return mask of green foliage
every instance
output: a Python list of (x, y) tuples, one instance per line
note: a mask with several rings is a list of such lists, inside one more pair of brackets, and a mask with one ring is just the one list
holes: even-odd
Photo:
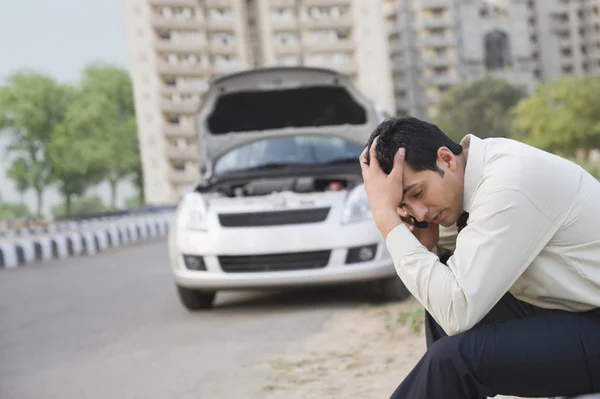
[(423, 308), (418, 308), (413, 310), (399, 313), (397, 317), (397, 322), (403, 325), (408, 325), (415, 334), (420, 334), (424, 327), (424, 318), (425, 316)]
[(103, 212), (107, 211), (108, 209), (99, 196), (87, 196), (74, 199), (70, 205), (70, 210), (67, 209), (67, 204), (63, 203), (54, 207), (52, 211), (55, 217), (74, 216), (80, 216), (88, 214)]
[(111, 208), (116, 208), (117, 183), (126, 177), (132, 177), (141, 167), (137, 135), (137, 130), (132, 83), (128, 74), (124, 69), (104, 64), (91, 64), (84, 71), (81, 85), (82, 94), (87, 98), (92, 99), (100, 104), (111, 104), (102, 108), (104, 112), (103, 118), (112, 123), (103, 125), (102, 140), (99, 144), (106, 149), (106, 178), (109, 182), (111, 187)]
[(576, 78), (568, 77), (538, 87), (535, 94), (519, 103), (514, 112), (514, 126), (516, 133), (515, 138), (542, 149), (549, 151), (572, 155), (578, 148), (600, 148), (600, 78)]
[(22, 195), (29, 189), (33, 186), (33, 182), (31, 179), (31, 174), (28, 168), (28, 164), (27, 159), (23, 157), (18, 157), (20, 158), (15, 159), (7, 171), (7, 177), (13, 180), (16, 186), (17, 191)]
[(14, 219), (26, 217), (30, 216), (30, 211), (26, 205), (21, 203), (21, 204), (10, 203), (3, 201), (0, 197), (0, 221), (9, 221)]
[(112, 120), (106, 118), (106, 109), (115, 106), (111, 102), (100, 98), (79, 93), (77, 99), (69, 108), (62, 123), (56, 128), (48, 145), (48, 158), (52, 166), (53, 177), (65, 199), (66, 213), (70, 212), (71, 201), (73, 197), (83, 195), (87, 189), (101, 182), (107, 174), (109, 155), (109, 149), (103, 142), (107, 130), (111, 129), (114, 124)]
[(141, 201), (139, 195), (137, 195), (127, 199), (125, 205), (126, 209), (136, 209), (141, 207), (145, 204)]
[(5, 85), (0, 88), (0, 129), (7, 128), (10, 135), (9, 151), (18, 154), (18, 158), (12, 166), (9, 177), (16, 180), (18, 188), (31, 187), (36, 191), (38, 203), (37, 208), (37, 213), (39, 217), (42, 211), (44, 190), (52, 183), (52, 172), (46, 152), (48, 144), (55, 128), (61, 121), (72, 98), (72, 89), (68, 86), (59, 84), (52, 78), (43, 74), (26, 71), (14, 73), (7, 77)]
[(435, 121), (446, 134), (457, 142), (467, 134), (472, 133), (482, 138), (491, 137), (508, 137), (511, 131), (512, 123), (512, 118), (509, 112), (520, 100), (526, 96), (526, 91), (522, 88), (513, 86), (502, 79), (488, 78), (476, 80), (464, 85), (455, 86), (448, 91), (440, 104), (438, 116)]

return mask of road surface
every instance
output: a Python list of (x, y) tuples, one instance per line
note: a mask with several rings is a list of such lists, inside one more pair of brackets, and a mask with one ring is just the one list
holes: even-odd
[(217, 308), (203, 313), (189, 313), (180, 305), (168, 270), (166, 241), (156, 241), (112, 250), (92, 256), (32, 265), (12, 270), (0, 270), (0, 399), (118, 399), (259, 398), (267, 368), (259, 365), (266, 359), (298, 348), (304, 338), (317, 331), (338, 307), (355, 306), (368, 299), (368, 294), (347, 289), (297, 293), (226, 293), (217, 297)]

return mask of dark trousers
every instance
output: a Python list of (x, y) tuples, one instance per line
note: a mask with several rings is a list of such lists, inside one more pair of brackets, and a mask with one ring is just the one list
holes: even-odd
[(392, 399), (483, 399), (500, 395), (509, 395), (538, 398), (563, 396), (567, 397), (600, 392), (600, 310), (580, 313), (541, 309), (518, 300), (510, 294), (506, 294), (478, 325), (466, 332), (449, 337), (427, 312), (425, 322), (428, 351), (391, 396)]

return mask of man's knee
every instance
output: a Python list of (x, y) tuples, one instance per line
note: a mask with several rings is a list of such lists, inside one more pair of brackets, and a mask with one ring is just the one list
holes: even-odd
[(453, 369), (463, 376), (466, 373), (473, 375), (478, 374), (480, 370), (483, 366), (480, 358), (473, 351), (473, 342), (471, 342), (471, 334), (465, 333), (457, 335), (444, 337), (435, 342), (428, 351), (426, 356), (432, 368), (436, 369), (445, 370)]
[(460, 350), (460, 341), (462, 338), (461, 334), (456, 336), (446, 336), (434, 342), (427, 352), (426, 356), (430, 362), (434, 365), (441, 367), (447, 366), (460, 359), (461, 355)]

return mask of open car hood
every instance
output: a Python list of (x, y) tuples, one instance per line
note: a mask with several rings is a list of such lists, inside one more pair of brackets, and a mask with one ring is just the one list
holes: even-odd
[(346, 75), (327, 69), (300, 66), (296, 67), (274, 67), (253, 69), (228, 75), (215, 80), (211, 86), (198, 116), (197, 123), (205, 159), (213, 159), (235, 147), (261, 138), (290, 135), (326, 133), (364, 144), (378, 122), (378, 115), (374, 105), (361, 93), (355, 87)]

